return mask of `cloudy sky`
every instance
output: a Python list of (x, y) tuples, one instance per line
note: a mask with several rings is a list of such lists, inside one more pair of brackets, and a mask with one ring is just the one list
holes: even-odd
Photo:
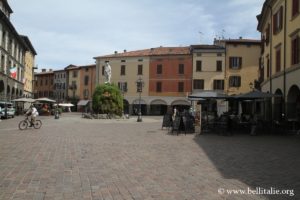
[(83, 65), (96, 63), (93, 57), (103, 55), (111, 54), (115, 51), (128, 51), (163, 46), (187, 46), (193, 44), (212, 44), (214, 37), (236, 38), (240, 36), (247, 38), (260, 39), (259, 34), (256, 30), (257, 24), (256, 16), (260, 13), (264, 0), (83, 0), (7, 0), (14, 12), (11, 16), (11, 20), (19, 34), (28, 35), (37, 53), (36, 64), (40, 68), (62, 69), (70, 64)]

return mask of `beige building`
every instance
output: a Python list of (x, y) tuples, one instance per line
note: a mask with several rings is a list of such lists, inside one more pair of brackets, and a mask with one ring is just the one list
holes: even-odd
[(13, 12), (8, 3), (7, 0), (0, 0), (0, 100), (9, 101), (16, 98), (23, 96), (24, 92), (24, 84), (25, 58), (25, 52), (29, 50), (27, 45), (22, 38), (18, 33), (13, 25), (10, 20), (10, 16), (12, 12)]
[(193, 92), (201, 91), (206, 90), (217, 90), (224, 91), (224, 85), (225, 63), (225, 48), (220, 46), (212, 45), (192, 45), (193, 61)]
[(273, 98), (273, 106), (270, 111), (271, 116), (276, 119), (280, 119), (284, 116), (288, 119), (299, 121), (300, 117), (300, 84), (299, 80), (300, 74), (300, 5), (300, 0), (265, 0), (264, 4), (262, 8), (261, 14), (257, 16), (258, 21), (258, 25), (257, 29), (261, 32), (261, 36), (263, 41), (261, 56), (261, 82), (262, 91), (274, 93), (281, 96), (281, 98)]
[(29, 51), (26, 51), (25, 56), (25, 66), (23, 82), (24, 84), (24, 96), (27, 97), (31, 97), (35, 96), (33, 94), (34, 74), (34, 69), (36, 69), (35, 64), (35, 57), (37, 54), (28, 37), (26, 36), (21, 36), (27, 45), (29, 49)]
[(145, 104), (145, 98), (148, 97), (149, 89), (149, 64), (150, 60), (149, 56), (142, 51), (131, 51), (129, 52), (125, 51), (121, 53), (114, 52), (115, 54), (104, 56), (95, 57), (96, 61), (96, 84), (102, 84), (105, 82), (104, 69), (106, 63), (110, 64), (112, 73), (111, 82), (117, 85), (123, 93), (124, 97), (124, 113), (132, 113), (132, 106), (128, 106), (130, 105), (139, 103), (139, 93), (137, 93), (137, 81), (140, 77), (142, 79), (144, 84), (141, 93), (142, 103)]
[(225, 78), (224, 89), (226, 94), (231, 95), (236, 95), (249, 92), (255, 87), (259, 77), (259, 61), (261, 49), (260, 51), (261, 40), (255, 40), (245, 39), (239, 38), (241, 39), (232, 39), (217, 41), (215, 39), (215, 44), (224, 45), (226, 53), (225, 68)]

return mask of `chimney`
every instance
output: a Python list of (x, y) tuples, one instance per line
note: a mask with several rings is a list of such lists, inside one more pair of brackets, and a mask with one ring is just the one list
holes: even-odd
[(241, 35), (239, 38), (240, 40), (243, 39)]
[(118, 52), (119, 51), (115, 51), (114, 54), (117, 54)]
[(128, 50), (124, 49), (124, 53), (128, 52), (126, 51)]
[(52, 72), (54, 70), (50, 69), (49, 68), (49, 72)]
[(46, 72), (46, 69), (42, 69), (42, 72)]

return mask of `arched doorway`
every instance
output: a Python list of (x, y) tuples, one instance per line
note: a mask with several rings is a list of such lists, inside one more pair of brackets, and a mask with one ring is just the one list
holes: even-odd
[(167, 113), (167, 104), (164, 100), (158, 99), (154, 100), (150, 103), (150, 114), (153, 115), (163, 115)]
[(176, 108), (179, 112), (183, 112), (185, 110), (189, 110), (190, 106), (191, 108), (191, 103), (189, 101), (185, 100), (176, 100), (171, 103), (173, 109), (171, 110), (173, 110), (175, 106)]
[(300, 115), (300, 91), (298, 87), (299, 86), (293, 85), (289, 90), (287, 98), (287, 118), (290, 119), (298, 119), (299, 121)]
[(283, 115), (284, 107), (283, 94), (281, 90), (282, 89), (277, 89), (275, 92), (274, 102), (273, 109), (274, 120), (281, 121), (283, 118), (282, 113)]

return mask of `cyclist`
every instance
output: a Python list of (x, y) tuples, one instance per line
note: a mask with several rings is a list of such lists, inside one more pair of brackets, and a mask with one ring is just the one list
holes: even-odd
[(29, 127), (30, 127), (34, 124), (35, 120), (35, 119), (38, 115), (38, 111), (37, 110), (34, 106), (35, 105), (31, 105), (29, 109), (28, 110), (25, 115), (28, 116), (32, 117), (31, 118), (31, 123)]

